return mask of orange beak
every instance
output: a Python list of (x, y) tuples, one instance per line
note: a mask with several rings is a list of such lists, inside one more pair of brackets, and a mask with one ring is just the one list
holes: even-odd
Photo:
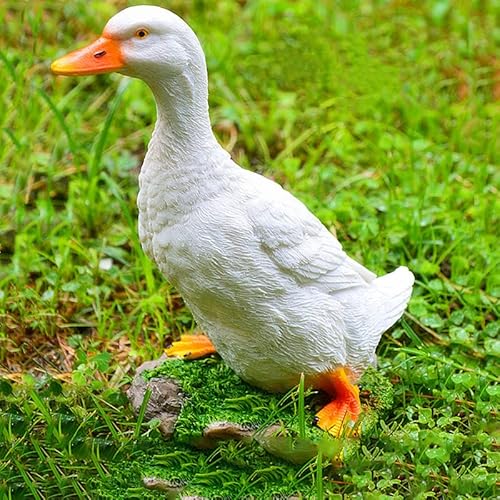
[(56, 74), (71, 76), (100, 74), (114, 71), (122, 69), (125, 65), (121, 51), (119, 40), (108, 38), (103, 36), (89, 45), (78, 50), (72, 52), (58, 59), (51, 64), (51, 71)]

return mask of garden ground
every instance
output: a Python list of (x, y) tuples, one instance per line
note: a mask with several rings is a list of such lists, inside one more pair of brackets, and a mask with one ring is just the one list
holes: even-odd
[[(396, 327), (384, 336), (378, 351), (380, 372), (395, 385), (394, 407), (345, 465), (316, 469), (316, 460), (305, 475), (292, 468), (279, 480), (310, 496), (340, 497), (484, 498), (495, 496), (500, 463), (497, 439), (499, 330), (498, 157), (495, 140), (498, 132), (499, 64), (495, 54), (494, 2), (437, 0), (416, 3), (400, 1), (264, 0), (157, 0), (184, 17), (198, 33), (208, 59), (212, 121), (218, 137), (239, 164), (275, 179), (302, 200), (338, 237), (348, 253), (381, 275), (404, 263), (418, 279), (408, 311)], [(22, 2), (7, 0), (0, 4), (3, 32), (0, 42), (0, 367), (0, 493), (7, 498), (84, 497), (110, 488), (110, 497), (145, 497), (137, 469), (116, 485), (116, 467), (139, 460), (165, 460), (169, 447), (158, 438), (158, 431), (133, 417), (122, 392), (140, 362), (158, 357), (169, 340), (195, 327), (188, 309), (141, 251), (136, 228), (137, 175), (154, 122), (155, 105), (145, 84), (113, 75), (76, 79), (51, 76), (48, 65), (57, 57), (91, 39), (115, 12), (129, 4), (123, 1)], [(198, 463), (211, 487), (218, 464), (207, 454), (184, 451), (167, 459), (181, 469)], [(270, 470), (248, 476), (256, 487), (277, 481)]]

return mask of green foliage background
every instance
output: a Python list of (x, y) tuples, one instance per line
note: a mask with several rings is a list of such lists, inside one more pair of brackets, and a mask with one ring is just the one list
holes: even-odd
[[(379, 351), (380, 370), (395, 384), (396, 400), (393, 412), (345, 468), (338, 468), (325, 483), (324, 495), (349, 494), (353, 498), (410, 496), (414, 498), (494, 496), (499, 462), (497, 436), (499, 330), (498, 171), (498, 75), (496, 6), (494, 1), (270, 0), (157, 0), (183, 16), (198, 33), (206, 52), (210, 76), (210, 103), (215, 131), (238, 163), (276, 179), (306, 203), (339, 238), (349, 253), (379, 274), (405, 263), (416, 273), (417, 283), (407, 316), (383, 338)], [(6, 382), (1, 402), (4, 461), (0, 462), (0, 492), (13, 496), (85, 495), (91, 477), (107, 475), (106, 465), (134, 448), (132, 444), (154, 439), (154, 430), (138, 428), (123, 403), (120, 390), (139, 361), (158, 356), (167, 339), (195, 326), (180, 299), (142, 254), (136, 235), (136, 175), (150, 135), (156, 109), (145, 85), (115, 75), (77, 79), (52, 77), (49, 72), (49, 61), (90, 40), (117, 10), (134, 2), (54, 1), (21, 2), (6, 0), (0, 4), (3, 32), (0, 41), (0, 361)], [(86, 434), (82, 454), (55, 437), (65, 417)], [(37, 380), (46, 370), (61, 374), (63, 384)]]

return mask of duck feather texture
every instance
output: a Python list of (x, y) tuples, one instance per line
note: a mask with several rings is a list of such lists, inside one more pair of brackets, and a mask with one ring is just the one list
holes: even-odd
[[(165, 275), (179, 290), (199, 325), (207, 334), (224, 360), (245, 380), (269, 390), (282, 390), (295, 384), (300, 373), (313, 374), (329, 371), (337, 366), (348, 366), (358, 377), (375, 359), (375, 351), (383, 332), (395, 323), (403, 313), (412, 291), (413, 275), (404, 266), (380, 278), (346, 255), (338, 241), (303, 204), (273, 181), (239, 167), (222, 148), (216, 146), (198, 158), (172, 166), (153, 159), (156, 155), (147, 155), (140, 175), (139, 230), (143, 247)], [(163, 150), (154, 136), (149, 151)]]

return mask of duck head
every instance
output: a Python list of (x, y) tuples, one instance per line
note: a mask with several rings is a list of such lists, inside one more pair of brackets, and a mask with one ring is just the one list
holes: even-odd
[(100, 38), (89, 45), (66, 55), (52, 63), (51, 69), (55, 74), (71, 76), (90, 75), (112, 72), (117, 72), (142, 79), (152, 85), (163, 77), (174, 77), (179, 74), (189, 72), (190, 67), (204, 69), (205, 65), (203, 52), (196, 36), (191, 29), (180, 17), (165, 9), (154, 6), (134, 6), (121, 11), (110, 19), (106, 25)]
[(207, 147), (211, 147), (215, 142), (208, 114), (208, 79), (204, 53), (196, 35), (182, 19), (168, 10), (154, 6), (134, 6), (122, 10), (108, 21), (101, 36), (96, 41), (53, 62), (50, 69), (57, 75), (76, 76), (115, 72), (142, 79), (152, 90), (156, 100), (158, 118), (153, 136), (157, 140), (150, 143), (150, 150), (159, 149), (164, 159), (190, 155)]

